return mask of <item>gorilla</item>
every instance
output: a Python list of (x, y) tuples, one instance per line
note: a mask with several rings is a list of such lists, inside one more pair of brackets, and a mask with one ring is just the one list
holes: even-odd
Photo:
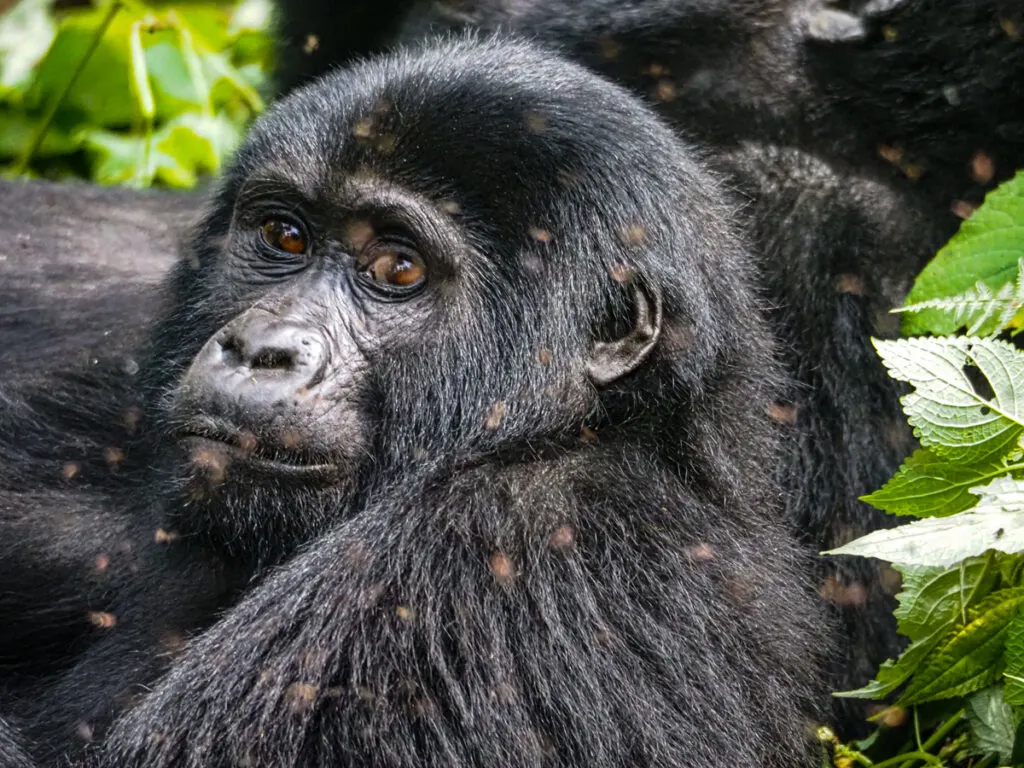
[(718, 175), (629, 93), (576, 64), (514, 39), (461, 37), (375, 59), (297, 89), (257, 121), (162, 289), (166, 310), (131, 359), (4, 385), (0, 399), (0, 716), (18, 731), (0, 732), (0, 753), (95, 766), (648, 766), (810, 768), (821, 763), (807, 726), (823, 717), (825, 622), (806, 580), (809, 565), (784, 516), (777, 476), (779, 426), (771, 417), (784, 384), (757, 291), (758, 271)]
[[(869, 338), (898, 336), (898, 317), (888, 311), (902, 304), (915, 276), (992, 186), (1024, 165), (1024, 5), (1004, 0), (466, 0), (352, 0), (342, 5), (326, 0), (280, 0), (284, 90), (341, 62), (440, 30), (466, 28), (517, 30), (610, 77), (651, 102), (676, 130), (706, 150), (712, 165), (748, 203), (739, 217), (760, 255), (773, 331), (780, 340), (791, 384), (770, 410), (789, 435), (781, 470), (789, 516), (813, 551), (830, 549), (894, 520), (859, 500), (885, 483), (915, 446), (898, 401), (901, 391), (879, 363)], [(879, 663), (902, 649), (891, 614), (900, 576), (875, 560), (827, 557), (817, 564), (819, 592), (831, 604), (843, 630), (833, 658), (833, 689), (858, 688), (872, 678)], [(865, 733), (863, 704), (840, 698), (836, 715), (846, 737)]]

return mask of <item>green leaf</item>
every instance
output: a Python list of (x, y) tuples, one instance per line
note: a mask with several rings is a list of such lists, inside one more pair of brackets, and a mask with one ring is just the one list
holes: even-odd
[(171, 121), (160, 131), (158, 145), (161, 150), (173, 156), (198, 173), (212, 173), (217, 171), (225, 160), (229, 158), (240, 141), (242, 136), (241, 130), (222, 115), (209, 115), (192, 112), (183, 114)]
[(981, 602), (973, 613), (976, 617), (932, 653), (926, 663), (918, 670), (897, 702), (899, 706), (908, 706), (925, 702), (964, 696), (993, 683), (1002, 676), (1004, 667), (1003, 652), (1008, 628), (1020, 605), (1024, 603), (1024, 588), (1015, 588), (995, 592)]
[[(177, 17), (177, 22), (187, 27), (197, 47), (212, 50), (222, 50), (228, 47), (233, 32), (229, 28), (232, 23), (233, 13), (223, 7), (209, 3), (195, 4), (188, 6), (180, 3), (174, 6), (173, 14)], [(263, 20), (267, 23), (261, 30), (265, 33), (269, 28), (269, 15)]]
[(1024, 305), (1024, 260), (1019, 260), (1017, 277), (1013, 282), (1007, 283), (995, 290), (980, 282), (959, 296), (933, 299), (901, 308), (897, 312), (920, 312), (927, 309), (935, 309), (949, 314), (958, 328), (964, 327), (968, 336), (984, 336), (993, 335), (1012, 325), (1018, 326), (1020, 321), (1019, 315)]
[(1000, 577), (1004, 586), (1021, 586), (1024, 573), (1024, 559), (1023, 557), (1000, 554), (997, 557), (997, 563), (1000, 573)]
[(200, 91), (190, 72), (185, 56), (180, 48), (177, 38), (165, 32), (159, 42), (148, 45), (145, 50), (145, 59), (149, 75), (149, 81), (159, 106), (158, 117), (164, 119), (175, 116), (183, 111), (201, 109), (206, 106), (207, 93)]
[(860, 689), (833, 693), (835, 698), (857, 698), (875, 700), (884, 699), (901, 686), (928, 658), (932, 650), (952, 637), (955, 628), (952, 624), (937, 630), (931, 635), (913, 643), (895, 660), (889, 659), (881, 664), (875, 679)]
[[(995, 292), (1016, 278), (1019, 258), (1024, 257), (1024, 174), (1019, 174), (989, 194), (983, 205), (961, 225), (959, 232), (946, 244), (920, 274), (907, 298), (908, 304), (919, 304), (932, 299), (962, 295), (981, 282)], [(949, 312), (938, 309), (925, 309), (919, 312), (905, 314), (903, 318), (903, 332), (908, 335), (931, 333), (940, 335), (956, 333), (962, 324)]]
[(1006, 664), (1004, 686), (1004, 697), (1007, 703), (1016, 708), (1024, 708), (1024, 612), (1018, 611), (1011, 621), (1006, 637), (1005, 660)]
[(999, 570), (993, 566), (991, 557), (970, 558), (954, 568), (918, 567), (896, 566), (902, 576), (902, 591), (896, 596), (899, 604), (894, 613), (897, 620), (899, 632), (914, 641), (922, 640), (952, 622), (962, 620), (968, 608), (986, 595), (996, 584), (1000, 576)]
[(1002, 764), (1007, 764), (1012, 754), (1016, 727), (1012, 710), (1004, 701), (1002, 686), (992, 686), (979, 691), (965, 701), (965, 711), (970, 727), (972, 752), (980, 755), (997, 754)]
[[(91, 126), (128, 126), (135, 117), (129, 74), (130, 60), (129, 43), (131, 21), (123, 11), (117, 15), (61, 106), (61, 112), (70, 113), (80, 122), (86, 119)], [(30, 91), (33, 104), (47, 103), (59, 94), (89, 49), (97, 29), (105, 16), (106, 9), (69, 15), (62, 24), (52, 45), (38, 70)]]
[(949, 337), (887, 341), (877, 339), (873, 341), (892, 377), (912, 384), (916, 390), (902, 398), (904, 409), (917, 437), (939, 455), (964, 463), (990, 462), (1004, 457), (1016, 445), (1024, 430), (1024, 355), (1011, 344), (993, 339)]
[(100, 183), (146, 185), (156, 181), (175, 188), (187, 188), (195, 185), (199, 174), (215, 172), (240, 139), (240, 131), (223, 117), (193, 113), (184, 113), (155, 131), (147, 147), (147, 137), (96, 130), (87, 133), (85, 145), (94, 163), (93, 174)]
[(993, 461), (976, 466), (952, 462), (937, 456), (931, 449), (919, 449), (902, 466), (896, 475), (880, 489), (860, 498), (878, 508), (894, 515), (910, 515), (918, 517), (944, 517), (963, 511), (973, 506), (978, 498), (970, 493), (970, 488), (1005, 473), (1004, 464)]
[(52, 0), (22, 0), (0, 16), (0, 96), (12, 89), (24, 87), (29, 81), (33, 69), (46, 53), (55, 37), (56, 29), (51, 12)]
[(1024, 551), (1024, 481), (1004, 476), (970, 491), (982, 497), (977, 506), (970, 510), (949, 517), (924, 519), (892, 529), (878, 530), (823, 554), (873, 557), (908, 565), (949, 566), (968, 557), (981, 555), (990, 549), (1012, 554)]
[(101, 184), (124, 184), (132, 182), (138, 184), (149, 183), (153, 175), (146, 169), (146, 149), (144, 139), (127, 136), (94, 129), (85, 135), (85, 146), (93, 162), (92, 176)]
[[(0, 110), (0, 157), (9, 158), (17, 157), (27, 148), (34, 138), (37, 121), (13, 110)], [(36, 157), (52, 157), (71, 153), (77, 150), (81, 143), (78, 134), (72, 135), (52, 125), (47, 131), (41, 146), (35, 153)]]
[(919, 703), (966, 695), (993, 683), (1001, 677), (1004, 664), (1002, 652), (1006, 646), (1006, 635), (1017, 609), (1024, 601), (1024, 589), (1017, 588), (993, 593), (979, 603), (972, 621), (933, 651), (924, 665), (916, 672), (897, 702), (898, 707), (908, 707)]
[(131, 68), (131, 82), (132, 92), (139, 112), (147, 124), (151, 125), (156, 115), (155, 99), (149, 79), (149, 74), (145, 51), (143, 46), (141, 33), (143, 22), (137, 20), (132, 26), (129, 38), (129, 45)]
[(259, 94), (246, 79), (230, 62), (227, 56), (217, 53), (206, 53), (201, 56), (204, 74), (210, 86), (212, 104), (218, 107), (227, 105), (239, 99), (255, 114), (263, 110), (264, 104)]
[[(31, 143), (44, 108), (57, 107), (40, 152), (32, 152), (50, 176), (59, 169), (74, 173), (81, 167), (80, 156), (62, 162), (63, 157), (87, 149), (90, 169), (104, 183), (191, 185), (202, 174), (216, 172), (237, 144), (250, 119), (264, 106), (257, 88), (266, 78), (259, 68), (271, 65), (275, 48), (268, 30), (274, 4), (268, 0), (234, 0), (229, 4), (148, 2), (113, 5), (109, 2), (77, 3), (59, 13), (60, 25), (53, 25), (53, 0), (20, 0), (12, 11), (0, 15), (0, 94), (8, 108), (0, 111), (0, 159), (22, 157)], [(55, 96), (63, 93), (73, 72), (82, 73), (59, 103)], [(14, 79), (22, 91), (9, 90)], [(49, 26), (46, 35), (39, 24)]]

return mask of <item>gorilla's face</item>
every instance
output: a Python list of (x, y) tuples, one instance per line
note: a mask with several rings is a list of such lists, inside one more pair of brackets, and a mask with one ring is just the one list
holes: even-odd
[[(424, 102), (415, 72), (385, 65), (375, 78), (339, 73), (288, 97), (257, 123), (176, 276), (177, 310), (159, 336), (179, 361), (166, 390), (164, 420), (174, 438), (176, 487), (188, 503), (177, 505), (178, 527), (210, 533), (231, 549), (258, 547), (290, 547), (313, 536), (357, 499), (404, 478), (451, 468), (481, 455), (573, 432), (597, 406), (598, 390), (640, 367), (658, 341), (662, 314), (661, 288), (636, 260), (655, 244), (622, 236), (624, 211), (588, 173), (595, 140), (617, 141), (621, 127), (592, 122), (583, 129), (548, 90), (522, 84), (495, 89), (493, 72), (470, 71), (442, 83), (447, 92)], [(609, 85), (580, 73), (581, 81), (603, 92)], [(631, 224), (642, 218), (626, 209)]]

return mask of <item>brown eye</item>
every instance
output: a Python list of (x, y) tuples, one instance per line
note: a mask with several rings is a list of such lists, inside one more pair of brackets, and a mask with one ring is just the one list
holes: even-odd
[(298, 255), (307, 251), (308, 243), (305, 233), (297, 224), (283, 219), (267, 219), (262, 225), (262, 232), (264, 241), (273, 248), (288, 253)]
[(364, 275), (379, 284), (403, 288), (413, 287), (425, 278), (426, 268), (424, 262), (418, 255), (391, 250), (385, 250), (374, 254), (371, 262), (364, 268)]

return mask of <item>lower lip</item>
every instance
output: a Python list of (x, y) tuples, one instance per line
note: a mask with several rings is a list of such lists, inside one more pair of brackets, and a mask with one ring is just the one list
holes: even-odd
[(322, 477), (337, 474), (337, 466), (329, 463), (303, 464), (296, 464), (277, 461), (257, 456), (243, 450), (239, 447), (223, 441), (194, 435), (182, 438), (181, 442), (193, 454), (197, 451), (207, 450), (230, 456), (232, 460), (243, 463), (249, 467), (281, 476), (299, 477), (310, 476)]

